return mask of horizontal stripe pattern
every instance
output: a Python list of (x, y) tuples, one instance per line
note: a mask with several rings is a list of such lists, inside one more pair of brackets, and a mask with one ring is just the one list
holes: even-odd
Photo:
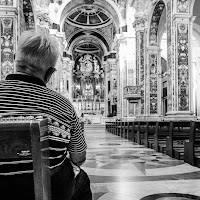
[[(41, 115), (50, 118), (66, 128), (67, 134), (62, 130), (58, 130), (56, 134), (51, 130), (49, 135), (40, 139), (45, 142), (47, 139), (49, 143), (49, 149), (44, 149), (43, 148), (44, 153), (47, 150), (51, 153), (48, 159), (50, 159), (50, 167), (51, 169), (58, 166), (62, 164), (68, 155), (68, 151), (72, 153), (80, 153), (86, 150), (86, 146), (85, 139), (80, 127), (79, 120), (73, 107), (69, 100), (68, 100), (61, 95), (43, 86), (16, 80), (8, 80), (0, 82), (0, 116), (4, 117), (5, 116), (34, 115), (39, 116)], [(27, 172), (31, 172), (30, 166), (27, 167)], [(4, 167), (0, 165), (3, 169), (8, 164), (4, 163)], [(9, 171), (5, 171), (4, 173), (9, 174)], [(18, 162), (18, 166), (20, 167), (21, 163)], [(2, 169), (0, 168), (0, 172), (3, 172)], [(21, 171), (24, 171), (23, 167)], [(11, 169), (10, 173), (13, 173)]]

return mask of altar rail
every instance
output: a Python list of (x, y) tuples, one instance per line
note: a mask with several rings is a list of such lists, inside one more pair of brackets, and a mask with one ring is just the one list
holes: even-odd
[(200, 167), (200, 121), (180, 121), (182, 120), (176, 121), (136, 121), (138, 120), (130, 121), (119, 121), (114, 121), (106, 122), (106, 131), (129, 140), (138, 144), (143, 145), (148, 148), (152, 148), (158, 152), (161, 152), (171, 157), (176, 159), (183, 160), (188, 163), (194, 166)]

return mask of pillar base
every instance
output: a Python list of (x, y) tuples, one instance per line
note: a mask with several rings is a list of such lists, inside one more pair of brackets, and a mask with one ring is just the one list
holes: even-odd
[(164, 116), (164, 120), (171, 120), (175, 121), (182, 120), (197, 120), (197, 118), (192, 112), (188, 111), (169, 111), (171, 112), (167, 112), (165, 118)]
[(142, 116), (137, 116), (136, 120), (141, 121), (162, 121), (163, 120), (163, 116), (159, 115), (152, 115), (154, 116), (150, 115), (144, 115)]

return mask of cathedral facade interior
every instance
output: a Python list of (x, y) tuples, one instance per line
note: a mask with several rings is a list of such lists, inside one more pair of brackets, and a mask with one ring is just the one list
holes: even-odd
[(100, 123), (103, 118), (115, 116), (122, 118), (145, 118), (161, 119), (166, 118), (170, 119), (179, 118), (196, 118), (200, 117), (199, 92), (199, 54), (200, 46), (199, 27), (200, 23), (199, 8), (199, 0), (128, 0), (73, 0), (0, 0), (1, 15), (1, 65), (0, 69), (1, 73), (0, 80), (5, 79), (6, 75), (14, 71), (14, 60), (13, 56), (16, 50), (18, 37), (24, 30), (31, 30), (44, 31), (56, 36), (60, 42), (60, 57), (56, 67), (58, 72), (52, 79), (49, 86), (72, 101), (74, 106), (78, 113), (85, 113), (91, 123)]
[[(182, 154), (180, 150), (178, 156), (175, 160), (173, 148), (167, 153), (166, 146), (162, 153), (162, 145), (152, 148), (149, 141), (141, 143), (142, 139), (131, 138), (129, 126), (133, 126), (134, 122), (151, 121), (156, 130), (157, 125), (152, 122), (198, 121), (200, 117), (200, 0), (0, 0), (0, 80), (4, 80), (7, 75), (15, 71), (14, 58), (19, 37), (24, 30), (32, 30), (41, 31), (55, 36), (60, 42), (60, 55), (56, 67), (57, 71), (53, 76), (47, 86), (56, 91), (70, 100), (79, 116), (84, 113), (86, 130), (85, 135), (88, 146), (88, 155), (87, 160), (83, 167), (90, 177), (94, 200), (154, 200), (175, 199), (179, 200), (200, 199), (200, 161), (194, 164), (189, 157), (180, 158)], [(106, 131), (102, 129), (101, 125), (111, 121), (111, 125), (106, 125)], [(88, 124), (97, 125), (93, 129), (87, 128)]]

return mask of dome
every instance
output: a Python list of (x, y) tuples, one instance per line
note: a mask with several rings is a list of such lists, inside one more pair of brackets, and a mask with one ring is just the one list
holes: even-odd
[(79, 7), (68, 15), (67, 19), (68, 23), (70, 23), (73, 25), (80, 27), (93, 27), (94, 29), (94, 26), (99, 27), (101, 27), (111, 23), (111, 19), (105, 11), (98, 7), (94, 5), (84, 5), (86, 6)]

